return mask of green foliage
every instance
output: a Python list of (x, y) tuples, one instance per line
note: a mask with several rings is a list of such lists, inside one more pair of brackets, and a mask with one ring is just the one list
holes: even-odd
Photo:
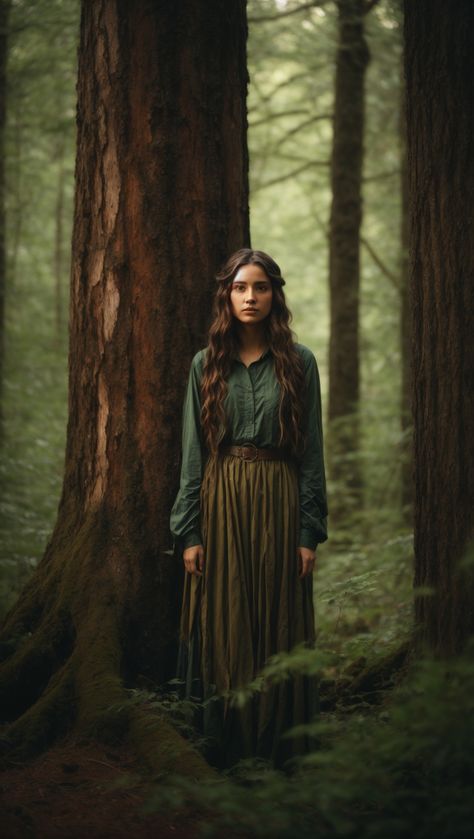
[(328, 651), (332, 650), (339, 660), (338, 668), (344, 667), (354, 657), (365, 656), (368, 660), (389, 653), (411, 634), (413, 601), (412, 578), (413, 553), (412, 536), (396, 530), (388, 520), (385, 533), (379, 532), (377, 540), (363, 541), (353, 530), (352, 539), (347, 546), (321, 552), (320, 566), (315, 575), (314, 583), (316, 608), (317, 644)]
[(196, 807), (213, 815), (204, 820), (201, 836), (222, 835), (223, 829), (234, 835), (284, 838), (309, 837), (360, 839), (400, 839), (407, 835), (415, 839), (470, 837), (474, 812), (472, 786), (474, 775), (474, 670), (473, 643), (464, 655), (450, 661), (423, 659), (413, 665), (408, 677), (375, 713), (323, 714), (307, 728), (319, 737), (320, 748), (302, 759), (289, 773), (277, 772), (261, 761), (243, 761), (218, 783), (201, 782), (194, 787), (176, 776), (161, 782), (148, 801), (148, 809)]
[(0, 456), (0, 617), (9, 609), (43, 552), (56, 515), (62, 477), (67, 416), (67, 348), (68, 284), (73, 191), (76, 52), (79, 3), (75, 0), (16, 0), (12, 5), (9, 40), (6, 144), (7, 166), (6, 197), (7, 288), (6, 293), (5, 427), (6, 437)]

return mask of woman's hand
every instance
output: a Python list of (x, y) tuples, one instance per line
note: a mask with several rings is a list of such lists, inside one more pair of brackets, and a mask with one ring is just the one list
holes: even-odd
[(197, 576), (202, 576), (204, 565), (204, 549), (202, 545), (198, 545), (192, 546), (184, 550), (183, 557), (186, 571)]
[(305, 547), (298, 547), (297, 549), (299, 577), (303, 578), (313, 572), (316, 555), (316, 551)]

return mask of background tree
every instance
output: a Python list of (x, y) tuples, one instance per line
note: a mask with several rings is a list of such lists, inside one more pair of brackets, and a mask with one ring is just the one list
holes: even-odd
[(472, 132), (474, 109), (472, 58), (474, 43), (474, 5), (468, 0), (461, 0), (454, 7), (437, 0), (405, 4), (405, 56), (409, 189), (411, 212), (411, 306), (413, 314), (413, 394), (415, 478), (415, 585), (432, 589), (431, 597), (421, 591), (416, 599), (416, 616), (419, 639), (439, 653), (452, 653), (461, 650), (474, 629), (474, 580), (472, 558), (474, 499), (474, 333), (471, 322), (474, 309), (474, 232), (472, 222), (472, 197), (474, 193), (474, 142)]
[(330, 295), (329, 396), (328, 402), (330, 467), (332, 479), (337, 483), (331, 509), (336, 525), (345, 506), (360, 508), (361, 477), (358, 458), (359, 448), (358, 410), (359, 406), (359, 334), (360, 232), (362, 220), (362, 177), (364, 138), (365, 76), (369, 58), (369, 52), (364, 34), (365, 0), (337, 0), (339, 36), (336, 63), (331, 183), (332, 195), (330, 222), (329, 279)]
[[(69, 413), (63, 489), (56, 524), (41, 563), (6, 620), (2, 649), (8, 654), (0, 675), (2, 708), (15, 722), (9, 727), (10, 742), (19, 750), (30, 750), (64, 730), (73, 721), (87, 731), (129, 729), (140, 747), (156, 758), (157, 744), (151, 744), (144, 717), (123, 710), (124, 686), (140, 673), (160, 681), (173, 674), (177, 621), (179, 563), (171, 556), (168, 514), (177, 488), (179, 439), (175, 431), (191, 356), (202, 344), (207, 329), (214, 271), (230, 251), (249, 242), (245, 98), (247, 78), (245, 55), (246, 26), (244, 2), (197, 2), (151, 4), (143, 0), (121, 9), (111, 0), (83, 4), (78, 79), (76, 186), (70, 304)], [(171, 759), (162, 742), (173, 735), (160, 730), (162, 760)], [(185, 768), (192, 772), (193, 760), (188, 754)]]

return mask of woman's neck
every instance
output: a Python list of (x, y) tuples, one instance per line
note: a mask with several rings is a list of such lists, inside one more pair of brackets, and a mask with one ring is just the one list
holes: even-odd
[(240, 349), (247, 352), (262, 351), (268, 346), (265, 330), (263, 324), (248, 325), (244, 324), (239, 324), (238, 332), (237, 330)]

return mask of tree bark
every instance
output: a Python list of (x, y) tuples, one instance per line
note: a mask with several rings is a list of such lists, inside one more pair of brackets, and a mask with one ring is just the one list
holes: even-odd
[(329, 271), (330, 303), (329, 386), (328, 412), (329, 462), (331, 477), (338, 487), (333, 499), (331, 515), (338, 517), (354, 504), (360, 502), (361, 481), (357, 458), (359, 443), (359, 432), (357, 415), (359, 404), (359, 289), (360, 267), (360, 230), (362, 218), (362, 178), (364, 123), (364, 85), (369, 53), (364, 34), (364, 4), (362, 0), (338, 0), (339, 26), (339, 39), (336, 62), (333, 144), (331, 167), (332, 202), (330, 220), (330, 242)]
[(413, 393), (415, 478), (415, 587), (430, 587), (431, 597), (418, 592), (415, 614), (418, 641), (440, 655), (460, 652), (474, 629), (473, 513), (474, 509), (474, 338), (472, 315), (474, 308), (474, 241), (473, 212), (474, 178), (474, 80), (471, 61), (474, 50), (474, 5), (468, 0), (449, 5), (439, 0), (405, 2), (405, 59), (409, 185), (411, 212), (411, 307), (413, 314)]
[[(138, 674), (159, 683), (174, 675), (181, 564), (172, 554), (169, 514), (179, 480), (180, 422), (185, 383), (192, 355), (205, 343), (216, 269), (232, 250), (249, 243), (246, 131), (246, 25), (244, 0), (185, 0), (174, 2), (83, 0), (78, 75), (76, 186), (70, 301), (69, 404), (64, 483), (55, 528), (39, 568), (9, 616), (3, 633), (4, 649), (15, 646), (0, 673), (2, 706), (15, 721), (10, 728), (10, 743), (18, 750), (30, 751), (74, 723), (81, 729), (108, 735), (127, 729), (143, 749), (157, 753), (156, 741), (141, 718), (124, 714), (123, 685), (134, 684)], [(159, 754), (177, 769), (181, 739), (162, 726)], [(180, 771), (196, 771), (196, 762), (187, 754)]]
[(5, 213), (5, 138), (6, 116), (7, 68), (8, 44), (8, 26), (11, 0), (0, 0), (0, 445), (4, 439), (4, 371), (5, 349), (5, 306), (6, 284), (6, 266), (5, 233), (6, 224)]

